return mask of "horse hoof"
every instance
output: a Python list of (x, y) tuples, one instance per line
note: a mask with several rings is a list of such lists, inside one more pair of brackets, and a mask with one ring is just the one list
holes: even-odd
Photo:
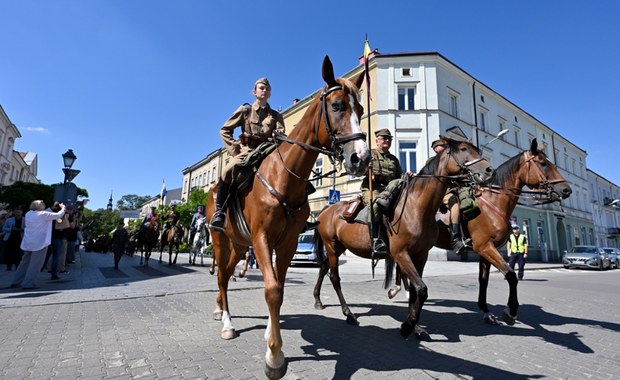
[(222, 311), (220, 310), (218, 311), (214, 311), (213, 314), (213, 319), (217, 321), (220, 321), (222, 318)]
[(517, 316), (512, 316), (506, 308), (503, 313), (503, 321), (510, 326), (512, 326), (515, 324)]
[(412, 325), (408, 322), (405, 322), (401, 324), (401, 326), (400, 333), (403, 338), (406, 339), (412, 334), (414, 329)]
[(484, 320), (487, 324), (494, 325), (499, 325), (499, 322), (496, 317), (491, 313), (486, 313), (484, 316)]
[(286, 374), (287, 370), (287, 362), (285, 361), (282, 366), (278, 368), (275, 368), (269, 367), (266, 363), (264, 368), (265, 374), (266, 375), (268, 379), (273, 379), (275, 380), (283, 378)]
[(352, 315), (348, 315), (346, 318), (346, 320), (347, 324), (351, 325), (355, 325), (355, 326), (359, 325), (359, 322), (356, 317)]
[(318, 310), (324, 310), (325, 308), (325, 306), (320, 302), (316, 302), (314, 306), (315, 309)]
[(430, 341), (430, 336), (426, 330), (418, 325), (416, 325), (414, 329), (415, 331), (415, 335), (418, 340), (421, 340)]
[(236, 337), (236, 333), (234, 329), (229, 329), (231, 330), (225, 330), (221, 331), (221, 338), (225, 340), (230, 340), (235, 338)]
[(214, 273), (214, 269), (209, 269), (209, 272), (212, 276)]
[(172, 262), (169, 262), (168, 265), (171, 266), (172, 264)]
[(243, 278), (245, 276), (246, 272), (247, 271), (243, 270), (239, 272), (239, 277)]

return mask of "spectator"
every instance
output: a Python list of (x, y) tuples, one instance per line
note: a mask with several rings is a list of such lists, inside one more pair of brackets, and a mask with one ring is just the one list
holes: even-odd
[(118, 269), (118, 266), (121, 258), (124, 254), (128, 244), (129, 240), (128, 232), (124, 227), (123, 221), (120, 221), (115, 231), (113, 232), (111, 242), (112, 248), (114, 255), (114, 269)]
[(2, 228), (4, 233), (5, 251), (5, 262), (7, 271), (11, 271), (13, 266), (17, 269), (22, 258), (23, 252), (20, 247), (23, 235), (24, 227), (23, 211), (19, 206), (13, 209), (13, 216), (7, 219)]
[(45, 257), (45, 253), (51, 242), (52, 225), (53, 221), (64, 216), (65, 212), (65, 206), (61, 203), (58, 205), (59, 211), (53, 212), (45, 209), (45, 203), (41, 200), (35, 200), (30, 204), (30, 209), (25, 216), (25, 227), (22, 242), (20, 247), (24, 251), (24, 255), (14, 275), (11, 287), (18, 287), (21, 285), (22, 289), (33, 289), (38, 288), (35, 282)]

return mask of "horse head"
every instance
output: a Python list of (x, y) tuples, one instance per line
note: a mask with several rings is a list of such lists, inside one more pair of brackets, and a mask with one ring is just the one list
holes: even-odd
[(328, 56), (325, 56), (322, 67), (322, 76), (326, 84), (320, 94), (320, 105), (318, 121), (319, 125), (315, 132), (320, 146), (325, 147), (330, 150), (338, 161), (343, 162), (346, 172), (351, 175), (362, 176), (366, 171), (370, 162), (370, 152), (366, 142), (366, 137), (361, 131), (360, 120), (363, 113), (363, 108), (359, 100), (359, 90), (364, 78), (364, 72), (362, 72), (352, 81), (342, 78), (335, 78), (332, 64)]
[(522, 167), (524, 171), (521, 179), (529, 188), (539, 190), (545, 193), (546, 199), (541, 203), (548, 203), (562, 200), (568, 198), (572, 192), (572, 190), (568, 182), (559, 172), (556, 166), (549, 160), (544, 152), (544, 146), (539, 149), (536, 137), (532, 141), (530, 149), (522, 153), (521, 158)]
[(443, 175), (467, 175), (466, 179), (478, 184), (486, 184), (491, 178), (494, 171), (487, 160), (481, 157), (480, 150), (469, 141), (459, 141), (444, 137), (440, 137), (447, 142), (449, 146), (440, 154), (438, 165), (443, 166), (446, 173)]

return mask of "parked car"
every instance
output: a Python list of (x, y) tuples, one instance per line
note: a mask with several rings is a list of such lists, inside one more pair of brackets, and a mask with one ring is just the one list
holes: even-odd
[(603, 247), (603, 251), (604, 250), (608, 253), (612, 266), (612, 268), (616, 268), (616, 269), (620, 268), (620, 250), (619, 248), (611, 247)]
[(307, 264), (320, 265), (319, 259), (314, 251), (314, 247), (313, 240), (314, 232), (307, 232), (299, 235), (298, 242), (297, 250), (292, 259), (292, 264)]
[(565, 268), (588, 268), (601, 270), (606, 269), (611, 269), (611, 262), (608, 253), (600, 247), (591, 245), (577, 245), (566, 251), (562, 258), (562, 263)]

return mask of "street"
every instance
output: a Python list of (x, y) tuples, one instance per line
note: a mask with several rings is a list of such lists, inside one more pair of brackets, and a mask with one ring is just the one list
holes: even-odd
[[(312, 293), (318, 268), (294, 266), (289, 270), (282, 313), (283, 349), (288, 361), (287, 379), (371, 379), (388, 377), (398, 379), (533, 379), (537, 378), (612, 379), (620, 372), (620, 302), (615, 289), (620, 277), (620, 270), (602, 272), (564, 269), (557, 265), (526, 268), (525, 280), (519, 283), (519, 317), (515, 326), (485, 324), (476, 305), (478, 289), (476, 263), (446, 262), (429, 262), (425, 275), (430, 295), (420, 319), (430, 335), (431, 341), (403, 340), (398, 330), (407, 313), (404, 292), (389, 301), (382, 286), (383, 271), (380, 263), (374, 280), (370, 274), (370, 262), (346, 255), (340, 268), (344, 295), (360, 322), (359, 326), (347, 325), (330, 282), (325, 278), (322, 295), (326, 310), (315, 310)], [(138, 266), (139, 256), (121, 260), (121, 274), (111, 274), (112, 254), (86, 253), (81, 251), (79, 264), (66, 280), (54, 283), (41, 276), (41, 288), (33, 293), (8, 288), (11, 272), (2, 272), (0, 343), (0, 377), (9, 379), (196, 378), (223, 379), (264, 379), (262, 367), (266, 344), (263, 337), (267, 320), (260, 270), (251, 269), (247, 277), (230, 284), (229, 297), (237, 338), (229, 341), (220, 340), (221, 323), (212, 319), (217, 291), (216, 277), (207, 274), (207, 267), (189, 267), (186, 255), (180, 255), (177, 268), (151, 260), (149, 269)], [(488, 300), (493, 313), (500, 316), (508, 297), (508, 286), (499, 273), (492, 272)]]

